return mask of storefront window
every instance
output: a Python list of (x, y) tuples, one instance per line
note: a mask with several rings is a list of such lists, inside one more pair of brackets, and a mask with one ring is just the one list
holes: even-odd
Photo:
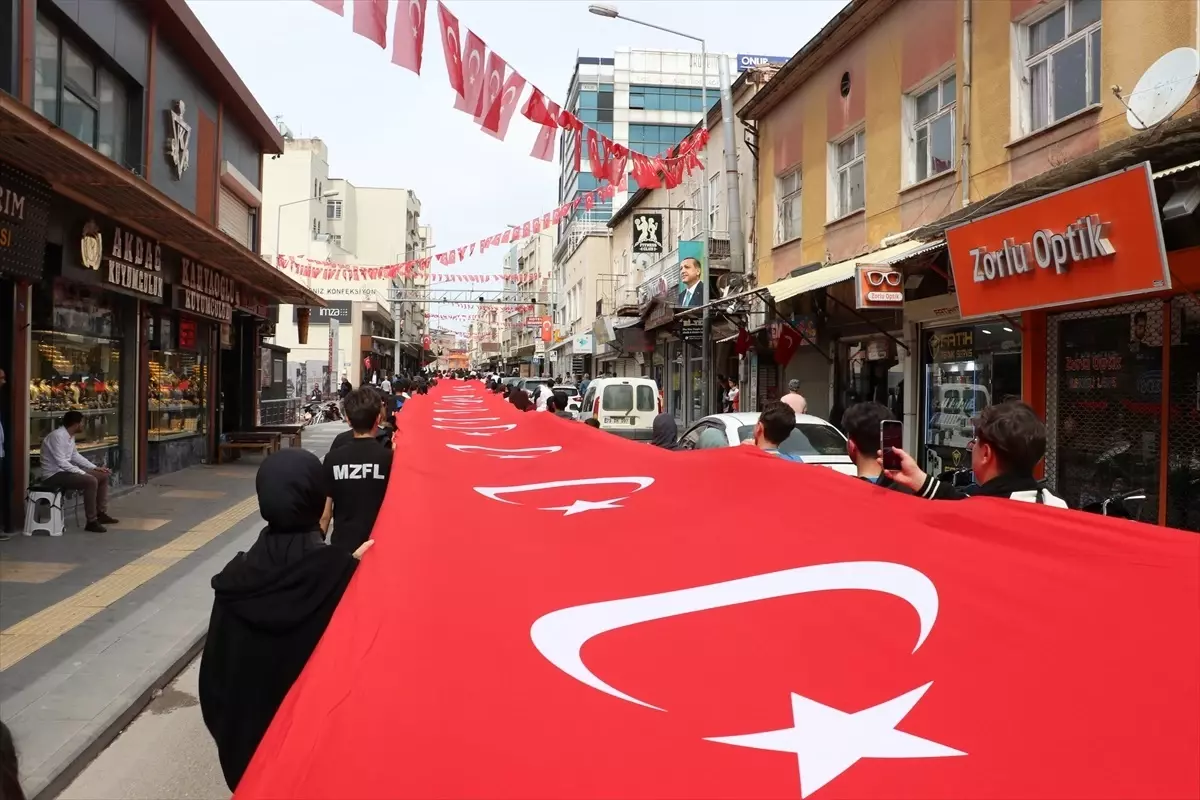
[(159, 442), (201, 435), (205, 432), (208, 373), (207, 353), (208, 325), (186, 317), (175, 317), (166, 314), (155, 319), (149, 363), (148, 408), (148, 441)]
[(29, 390), (30, 404), (30, 468), (36, 468), (40, 462), (40, 442), (56, 427), (67, 410), (77, 410), (84, 415), (84, 426), (77, 438), (77, 447), (85, 457), (116, 472), (120, 469), (121, 414), (120, 374), (121, 343), (119, 311), (114, 298), (62, 283), (35, 293), (32, 336), (33, 357)]
[(1145, 490), (1147, 501), (1139, 505), (1143, 521), (1156, 521), (1158, 505), (1162, 392), (1163, 302), (1157, 302), (1052, 318), (1049, 354), (1055, 374), (1049, 397), (1054, 406), (1054, 455), (1047, 472), (1057, 494), (1075, 509), (1136, 489)]
[(1166, 522), (1167, 526), (1200, 532), (1200, 303), (1190, 294), (1173, 299), (1173, 328), (1179, 328), (1180, 336), (1172, 336), (1170, 351), (1170, 423), (1168, 428)]
[(927, 473), (936, 474), (970, 468), (970, 458), (967, 446), (973, 436), (972, 418), (993, 403), (1021, 399), (1021, 332), (1007, 321), (999, 321), (945, 328), (927, 329), (922, 332), (924, 383), (922, 395), (922, 464)]

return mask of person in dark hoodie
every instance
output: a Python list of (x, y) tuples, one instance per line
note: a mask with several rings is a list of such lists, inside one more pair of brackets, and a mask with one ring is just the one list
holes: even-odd
[(534, 407), (527, 392), (522, 389), (513, 389), (510, 395), (510, 403), (520, 411), (532, 411)]
[(271, 455), (260, 466), (256, 481), (260, 512), (267, 524), (249, 550), (237, 554), (212, 581), (215, 597), (199, 675), (200, 704), (205, 724), (215, 741), (223, 774), (230, 790), (235, 790), (272, 718), (321, 637), (364, 552), (374, 543), (369, 540), (354, 553), (324, 544), (319, 524), (328, 491), (320, 459), (308, 450), (288, 448)]
[(888, 477), (923, 498), (938, 500), (959, 500), (975, 496), (1003, 497), (1019, 501), (1062, 508), (1068, 508), (1067, 502), (1052, 494), (1033, 473), (1046, 452), (1046, 427), (1030, 406), (1020, 401), (1009, 401), (987, 407), (972, 421), (974, 436), (968, 445), (971, 455), (971, 465), (977, 484), (968, 491), (962, 491), (950, 482), (926, 474), (909, 455), (895, 447), (901, 462), (901, 470), (884, 472)]
[(657, 415), (653, 420), (651, 445), (669, 450), (677, 450), (678, 428), (677, 422), (671, 414), (663, 412)]
[(912, 492), (884, 474), (879, 462), (881, 445), (881, 422), (896, 419), (887, 407), (877, 402), (868, 401), (855, 404), (845, 411), (839, 426), (848, 438), (847, 449), (848, 455), (855, 464), (858, 478), (890, 490), (908, 494)]

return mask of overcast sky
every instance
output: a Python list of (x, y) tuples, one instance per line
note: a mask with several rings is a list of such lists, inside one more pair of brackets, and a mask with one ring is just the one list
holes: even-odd
[[(537, 128), (517, 113), (504, 143), (480, 131), (468, 116), (455, 110), (441, 50), (435, 0), (429, 0), (423, 68), (420, 76), (390, 64), (389, 53), (351, 32), (350, 1), (343, 19), (308, 0), (187, 0), (269, 116), (279, 116), (297, 136), (321, 137), (329, 148), (331, 177), (344, 178), (359, 186), (412, 188), (422, 202), (422, 222), (433, 227), (437, 252), (466, 244), (550, 210), (556, 203), (557, 166), (528, 157)], [(585, 0), (446, 0), (449, 9), (525, 78), (560, 103), (564, 98), (576, 55), (611, 56), (618, 47), (692, 50), (690, 41), (626, 22), (590, 15)], [(628, 15), (705, 38), (710, 52), (792, 56), (845, 4), (840, 0), (626, 0), (616, 5)], [(455, 269), (472, 273), (500, 273), (502, 250), (490, 250)]]

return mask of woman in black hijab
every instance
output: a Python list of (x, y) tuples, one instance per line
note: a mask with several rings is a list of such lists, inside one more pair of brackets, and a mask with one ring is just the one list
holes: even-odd
[(676, 421), (670, 413), (660, 413), (653, 420), (651, 444), (658, 447), (669, 450), (675, 450), (677, 446), (678, 427)]
[(258, 469), (256, 486), (261, 514), (268, 524), (248, 551), (237, 554), (212, 581), (215, 597), (200, 670), (200, 702), (205, 724), (215, 740), (224, 777), (230, 789), (235, 790), (271, 720), (317, 644), (353, 574), (361, 556), (374, 542), (368, 541), (352, 555), (324, 543), (319, 523), (327, 495), (323, 466), (315, 454), (305, 450), (287, 448), (269, 456)]

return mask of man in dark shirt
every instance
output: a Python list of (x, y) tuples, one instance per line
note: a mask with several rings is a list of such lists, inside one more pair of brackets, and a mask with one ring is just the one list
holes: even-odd
[(368, 539), (384, 499), (392, 462), (392, 453), (375, 438), (383, 414), (379, 396), (372, 388), (361, 388), (348, 394), (345, 402), (347, 419), (352, 427), (352, 439), (342, 446), (331, 449), (325, 458), (324, 467), (328, 498), (322, 520), (322, 529), (327, 530), (331, 518), (333, 523), (331, 544), (352, 552)]

